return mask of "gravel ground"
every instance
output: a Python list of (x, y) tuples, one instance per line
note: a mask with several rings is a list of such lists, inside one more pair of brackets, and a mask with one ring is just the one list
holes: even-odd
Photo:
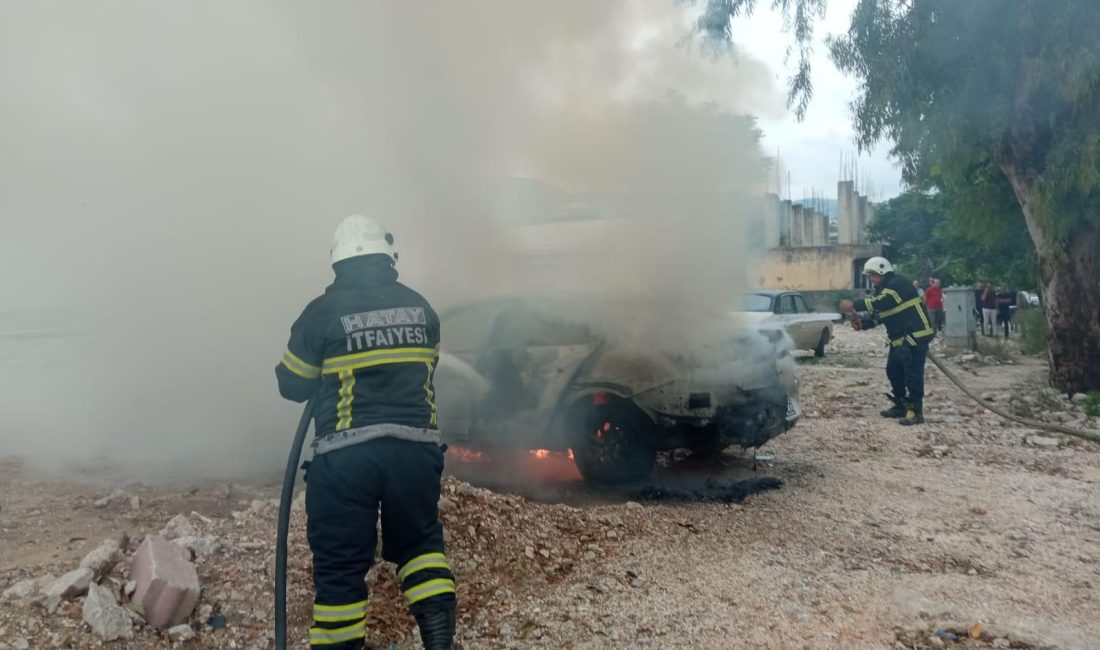
[[(460, 638), (465, 648), (929, 648), (935, 647), (1100, 648), (1100, 503), (1093, 496), (1100, 478), (1100, 448), (1065, 437), (1037, 435), (982, 411), (929, 366), (928, 424), (911, 429), (881, 419), (884, 351), (875, 332), (860, 335), (839, 329), (826, 359), (804, 359), (800, 367), (805, 415), (797, 427), (764, 449), (773, 459), (756, 462), (731, 456), (709, 461), (671, 459), (653, 478), (658, 485), (702, 485), (754, 476), (778, 477), (784, 487), (755, 494), (742, 503), (643, 501), (629, 491), (600, 494), (581, 485), (566, 458), (525, 459), (508, 473), (485, 474), (486, 461), (450, 464), (463, 479), (447, 478), (441, 505), (460, 589)], [(194, 558), (205, 590), (190, 623), (198, 638), (177, 644), (136, 623), (133, 640), (102, 643), (81, 621), (81, 597), (62, 605), (52, 617), (29, 596), (0, 600), (0, 648), (272, 648), (271, 580), (277, 493), (273, 485), (201, 485), (185, 489), (111, 484), (98, 475), (43, 482), (13, 459), (0, 465), (0, 591), (28, 578), (64, 574), (105, 538), (124, 538), (127, 551), (172, 520), (217, 543)], [(1019, 413), (1096, 429), (1071, 402), (1043, 389), (1043, 362), (1017, 356), (1013, 364), (967, 355), (950, 361), (984, 398), (1006, 404)], [(416, 648), (412, 623), (399, 604), (392, 564), (372, 570), (371, 647)], [(295, 513), (290, 580), (292, 639), (303, 639), (311, 600), (300, 501)], [(100, 582), (120, 591), (128, 578), (126, 561)]]

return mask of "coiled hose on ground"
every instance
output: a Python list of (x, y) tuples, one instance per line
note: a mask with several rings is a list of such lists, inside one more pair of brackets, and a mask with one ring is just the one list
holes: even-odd
[(284, 474), (278, 520), (275, 575), (275, 643), (277, 650), (285, 650), (287, 646), (286, 596), (288, 538), (291, 508), (293, 501), (293, 491), (305, 438), (308, 432), (313, 413), (314, 399), (310, 399), (303, 410), (293, 442)]
[(928, 357), (945, 376), (963, 392), (984, 408), (1004, 418), (1031, 428), (1051, 432), (1064, 434), (1084, 439), (1093, 442), (1100, 443), (1100, 432), (1078, 429), (1057, 424), (1047, 423), (1031, 420), (1017, 416), (986, 401), (965, 386), (961, 380), (933, 353), (929, 352)]

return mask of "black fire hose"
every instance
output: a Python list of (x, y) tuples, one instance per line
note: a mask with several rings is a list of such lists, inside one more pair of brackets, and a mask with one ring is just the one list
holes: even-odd
[(1003, 409), (998, 408), (982, 399), (971, 390), (965, 386), (963, 382), (930, 351), (927, 356), (945, 376), (959, 389), (985, 409), (1004, 418), (1030, 428), (1055, 433), (1060, 433), (1076, 437), (1096, 443), (1100, 443), (1100, 432), (1078, 429), (1057, 424), (1047, 423), (1031, 420), (1017, 416)]
[(285, 650), (287, 646), (286, 636), (287, 632), (286, 608), (287, 592), (286, 586), (287, 574), (288, 537), (294, 486), (304, 443), (313, 414), (315, 400), (311, 398), (307, 403), (301, 416), (288, 459), (283, 480), (278, 522), (275, 575), (275, 643), (277, 650)]

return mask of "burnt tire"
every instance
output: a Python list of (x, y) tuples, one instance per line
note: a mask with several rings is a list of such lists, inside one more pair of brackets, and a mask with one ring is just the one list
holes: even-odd
[(825, 347), (829, 340), (829, 333), (827, 329), (823, 329), (819, 338), (818, 343), (814, 350), (814, 356), (820, 358), (825, 356)]
[(586, 481), (602, 484), (622, 484), (643, 479), (651, 472), (656, 460), (655, 426), (652, 420), (629, 400), (614, 398), (603, 404), (584, 404), (575, 411), (573, 443), (572, 448), (575, 465)]

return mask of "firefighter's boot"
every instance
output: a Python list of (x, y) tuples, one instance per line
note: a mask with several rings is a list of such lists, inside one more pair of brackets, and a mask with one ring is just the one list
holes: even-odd
[(907, 416), (907, 408), (902, 402), (902, 401), (890, 396), (893, 401), (893, 406), (886, 410), (880, 412), (880, 415), (885, 418), (895, 419), (902, 418)]
[(912, 426), (924, 424), (923, 410), (920, 404), (909, 405), (903, 418), (899, 420), (899, 423), (904, 426)]
[(456, 623), (455, 608), (441, 608), (427, 611), (415, 615), (420, 634), (425, 650), (452, 650)]

